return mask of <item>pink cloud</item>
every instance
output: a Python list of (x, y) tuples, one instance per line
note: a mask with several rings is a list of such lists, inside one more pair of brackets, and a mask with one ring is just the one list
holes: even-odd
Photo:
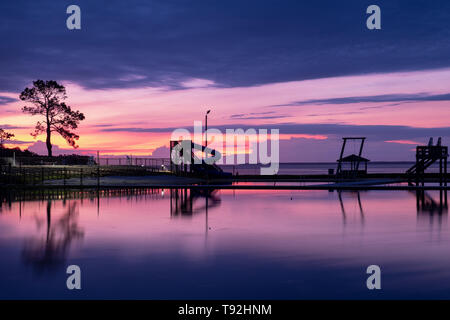
[[(234, 124), (238, 121), (259, 128), (267, 124), (277, 124), (287, 120), (282, 118), (252, 119), (232, 119), (231, 115), (271, 112), (270, 115), (289, 115), (289, 122), (309, 124), (316, 123), (367, 125), (397, 125), (423, 127), (448, 126), (449, 106), (447, 101), (433, 101), (411, 102), (394, 106), (387, 106), (381, 103), (367, 103), (310, 105), (279, 107), (272, 107), (276, 105), (288, 105), (294, 101), (359, 96), (369, 96), (395, 94), (413, 94), (417, 93), (444, 94), (449, 93), (450, 69), (441, 69), (427, 71), (362, 75), (287, 82), (248, 87), (226, 88), (215, 87), (208, 79), (193, 79), (187, 82), (184, 90), (169, 90), (165, 88), (132, 88), (100, 90), (89, 90), (71, 82), (64, 82), (67, 88), (69, 105), (85, 113), (86, 119), (77, 131), (80, 136), (80, 150), (67, 149), (64, 139), (55, 136), (52, 142), (57, 146), (61, 146), (56, 152), (68, 153), (95, 152), (98, 148), (102, 154), (138, 154), (165, 153), (164, 149), (158, 150), (160, 146), (167, 146), (170, 137), (169, 133), (133, 132), (105, 132), (104, 127), (181, 128), (191, 126), (195, 120), (202, 120), (207, 109), (213, 109), (208, 120), (209, 126)], [(27, 141), (37, 118), (22, 114), (20, 110), (24, 103), (20, 101), (7, 104), (8, 110), (17, 110), (17, 112), (1, 112), (2, 122), (21, 127), (14, 130), (17, 140)], [(305, 145), (305, 153), (317, 147), (319, 142), (328, 138), (319, 131), (315, 135), (285, 136), (280, 131), (281, 139), (292, 137), (309, 139), (315, 144)], [(417, 145), (416, 141), (402, 140), (388, 140), (381, 148), (394, 144)], [(42, 154), (46, 153), (45, 144), (36, 142), (31, 148)], [(0, 95), (17, 99), (18, 93), (0, 92)]]
[(419, 142), (408, 140), (388, 140), (390, 141), (386, 141), (384, 142), (391, 143), (403, 144), (414, 145), (421, 145), (421, 143)]

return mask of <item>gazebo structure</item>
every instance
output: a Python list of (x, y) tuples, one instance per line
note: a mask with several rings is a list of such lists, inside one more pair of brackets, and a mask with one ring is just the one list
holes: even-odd
[[(368, 163), (370, 160), (360, 156), (353, 154), (350, 155), (342, 158), (337, 160), (337, 161), (340, 165), (341, 171), (340, 169), (340, 173), (344, 176), (355, 176), (367, 174), (367, 171)], [(363, 167), (360, 165), (363, 164)]]
[[(362, 157), (363, 148), (366, 137), (344, 137), (339, 159), (337, 160), (338, 164), (336, 173), (336, 177), (347, 178), (352, 178), (363, 175), (367, 174), (367, 165), (370, 160)], [(360, 141), (359, 151), (358, 155), (354, 154), (349, 155), (344, 157), (345, 148), (348, 141)], [(361, 163), (364, 163), (364, 169), (360, 168)]]

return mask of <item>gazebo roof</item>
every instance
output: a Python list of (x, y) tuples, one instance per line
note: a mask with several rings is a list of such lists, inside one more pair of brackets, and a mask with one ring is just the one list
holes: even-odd
[[(370, 160), (359, 156), (354, 154), (350, 154), (352, 155), (347, 156), (343, 158), (342, 157), (342, 162), (369, 162)], [(341, 160), (337, 160), (338, 162)]]

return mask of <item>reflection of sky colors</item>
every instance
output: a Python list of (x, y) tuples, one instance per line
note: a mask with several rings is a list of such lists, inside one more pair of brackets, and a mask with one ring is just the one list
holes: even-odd
[[(62, 258), (62, 263), (50, 271), (39, 272), (36, 263), (25, 263), (25, 246), (45, 240), (47, 228), (47, 201), (13, 202), (10, 209), (4, 205), (0, 218), (1, 287), (3, 297), (71, 297), (60, 285), (64, 285), (64, 266), (72, 263), (80, 265), (85, 274), (83, 297), (144, 297), (173, 298), (224, 297), (231, 298), (248, 297), (285, 298), (326, 297), (386, 297), (448, 297), (450, 260), (447, 256), (449, 236), (446, 214), (430, 213), (425, 209), (417, 214), (415, 194), (406, 192), (360, 192), (362, 212), (359, 207), (356, 193), (346, 192), (341, 193), (344, 215), (337, 193), (318, 191), (221, 191), (209, 201), (208, 220), (205, 215), (205, 197), (194, 197), (194, 215), (171, 214), (170, 191), (165, 189), (164, 197), (160, 194), (101, 199), (98, 213), (96, 200), (67, 200), (65, 207), (60, 200), (51, 204), (51, 223), (55, 240), (67, 239), (70, 232), (73, 238)], [(383, 293), (371, 296), (365, 287), (365, 267), (371, 264), (379, 264), (383, 272)], [(438, 205), (440, 194), (431, 192), (430, 195)], [(82, 236), (73, 237), (75, 229)]]

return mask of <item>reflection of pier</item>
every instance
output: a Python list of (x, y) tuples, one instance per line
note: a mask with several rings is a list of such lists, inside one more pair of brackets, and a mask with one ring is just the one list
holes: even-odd
[(22, 202), (29, 201), (50, 201), (80, 199), (82, 204), (84, 200), (97, 202), (97, 216), (100, 212), (100, 199), (107, 198), (123, 197), (129, 200), (133, 199), (136, 201), (145, 201), (148, 199), (163, 199), (164, 197), (165, 189), (159, 188), (127, 188), (105, 189), (100, 189), (96, 188), (86, 189), (53, 188), (49, 189), (20, 190), (14, 189), (0, 192), (0, 214), (9, 210), (11, 211), (12, 203), (19, 202), (19, 215), (21, 218)]
[(347, 220), (347, 212), (344, 205), (344, 201), (342, 195), (342, 193), (350, 194), (351, 195), (355, 198), (356, 198), (359, 210), (360, 219), (362, 226), (364, 223), (364, 212), (361, 201), (360, 192), (361, 191), (350, 191), (346, 192), (344, 191), (338, 190), (338, 196), (340, 204), (343, 220), (344, 225), (346, 224)]
[[(193, 216), (191, 215), (207, 210), (209, 206), (209, 208), (213, 208), (219, 206), (221, 201), (218, 195), (218, 190), (210, 189), (204, 188), (206, 189), (170, 189), (170, 198), (171, 216)], [(206, 199), (205, 203), (198, 206), (196, 204), (197, 200), (202, 199), (202, 198)]]
[(99, 197), (103, 198), (116, 197), (139, 198), (139, 196), (144, 196), (143, 200), (148, 197), (155, 198), (159, 198), (164, 193), (164, 189), (158, 188), (126, 188), (104, 189), (96, 189), (98, 188), (85, 189), (54, 188), (47, 189), (39, 189), (29, 190), (13, 189), (1, 192), (0, 193), (0, 207), (6, 203), (9, 205), (13, 202), (20, 201), (25, 201), (44, 200), (48, 199), (53, 200), (76, 199), (93, 199)]
[(423, 190), (416, 190), (416, 197), (417, 217), (418, 221), (427, 221), (431, 226), (436, 219), (440, 227), (443, 221), (447, 219), (448, 211), (448, 198), (446, 190), (439, 190), (439, 199), (435, 200), (430, 194)]

